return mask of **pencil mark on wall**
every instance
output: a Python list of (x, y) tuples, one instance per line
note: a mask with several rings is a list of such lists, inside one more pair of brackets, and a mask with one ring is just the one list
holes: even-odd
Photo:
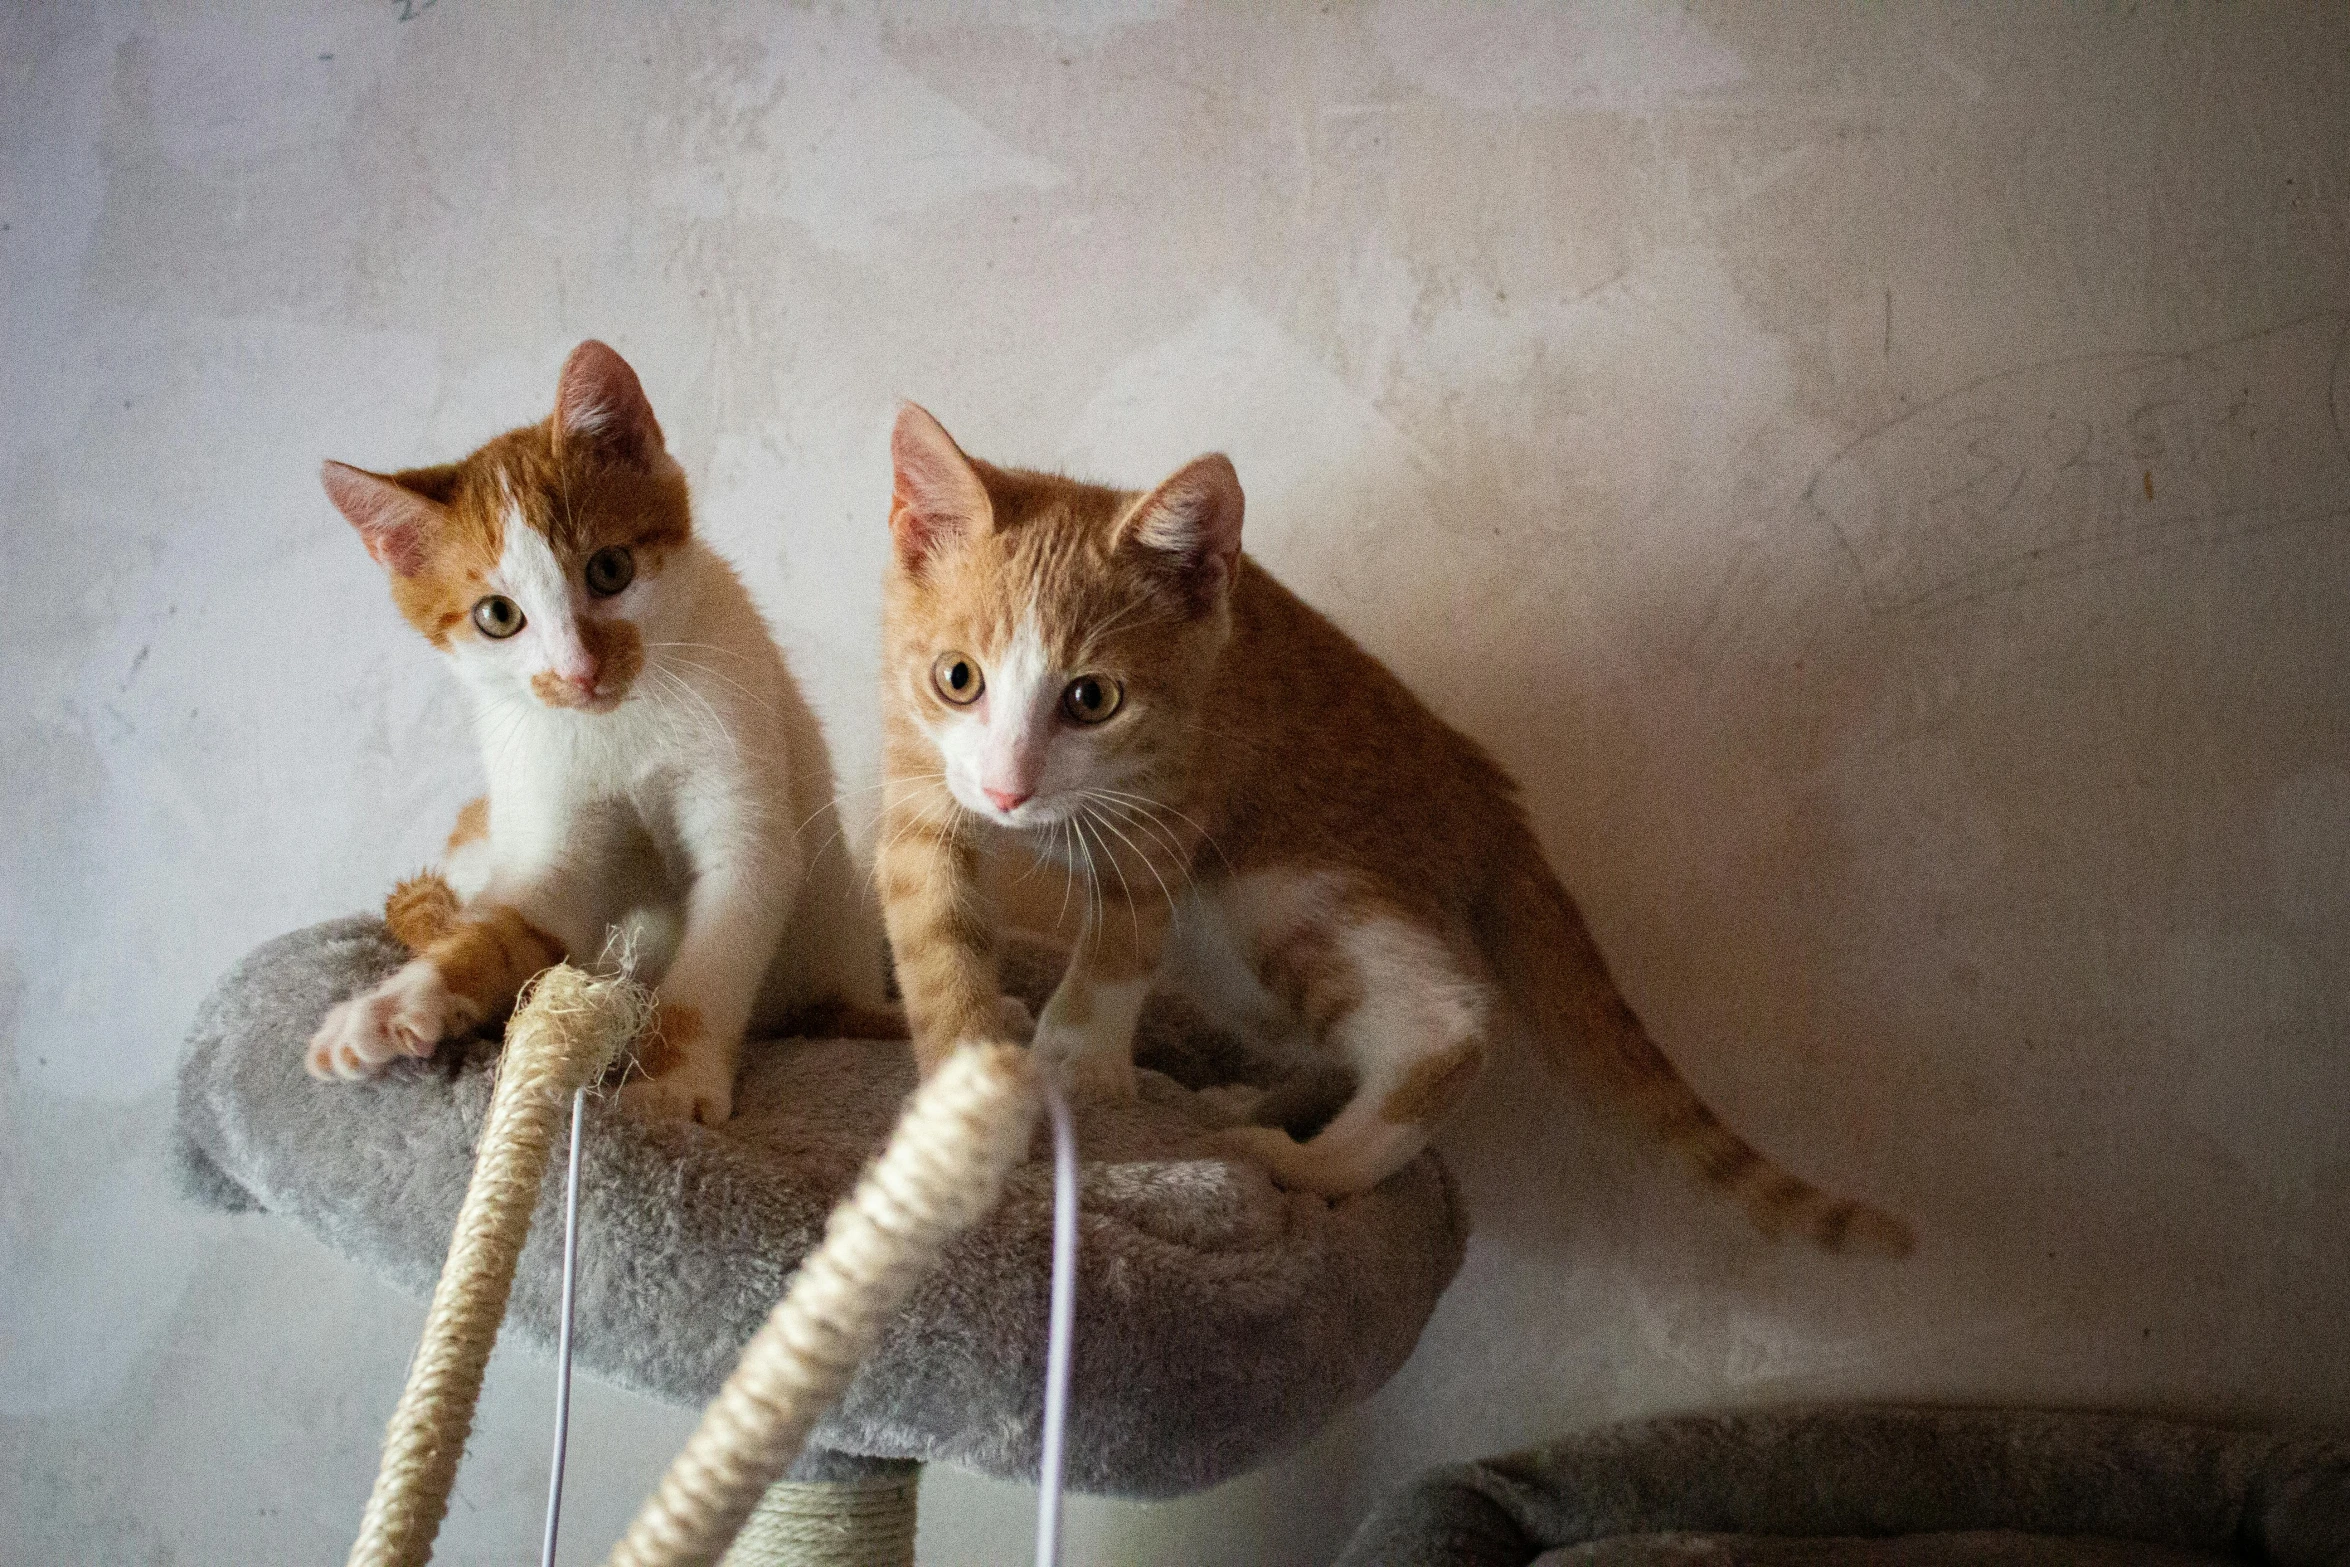
[(2350, 315), (2328, 313), (2177, 354), (2105, 355), (2039, 363), (1972, 382), (1853, 441), (1811, 476), (1803, 502), (1831, 529), (1876, 614), (1940, 608), (2155, 552), (2202, 546), (2276, 528), (2350, 518), (2350, 441), (2344, 438), (2344, 407), (2350, 403)]
[(439, 0), (391, 0), (397, 8), (394, 20), (398, 22), (406, 22), (417, 19), (422, 13), (434, 7)]
[(1618, 269), (1608, 277), (1578, 292), (1575, 296), (1578, 302), (1586, 302), (1612, 289), (1630, 275), (1630, 267), (1624, 267)]

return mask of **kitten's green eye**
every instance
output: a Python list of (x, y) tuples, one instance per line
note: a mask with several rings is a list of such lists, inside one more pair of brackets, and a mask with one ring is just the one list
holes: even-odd
[(585, 570), (585, 580), (590, 592), (599, 597), (610, 597), (625, 589), (633, 579), (634, 565), (632, 552), (624, 546), (610, 546), (598, 551), (588, 560)]
[(1072, 720), (1081, 724), (1098, 724), (1112, 716), (1122, 705), (1123, 693), (1121, 685), (1111, 677), (1088, 675), (1073, 680), (1064, 690), (1061, 701), (1062, 710)]
[(512, 599), (492, 594), (478, 601), (472, 611), (472, 621), (484, 636), (501, 641), (511, 637), (524, 628), (525, 616)]
[(974, 703), (984, 691), (984, 677), (977, 663), (968, 656), (957, 651), (939, 655), (933, 666), (932, 676), (935, 687), (945, 700), (959, 706)]

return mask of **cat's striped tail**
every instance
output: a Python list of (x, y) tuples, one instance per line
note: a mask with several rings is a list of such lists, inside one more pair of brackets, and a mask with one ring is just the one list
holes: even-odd
[(1834, 1197), (1776, 1164), (1722, 1122), (1679, 1074), (1619, 992), (1579, 911), (1528, 838), (1525, 850), (1503, 879), (1490, 954), (1517, 1003), (1526, 1010), (1546, 1049), (1559, 1057), (1578, 1048), (1654, 1134), (1682, 1155), (1702, 1179), (1740, 1201), (1757, 1227), (1768, 1235), (1801, 1234), (1826, 1250), (1905, 1256), (1915, 1243), (1906, 1223), (1865, 1203)]

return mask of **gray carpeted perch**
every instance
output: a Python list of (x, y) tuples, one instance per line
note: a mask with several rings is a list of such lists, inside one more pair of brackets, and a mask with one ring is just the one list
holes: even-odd
[(2095, 1412), (1867, 1407), (1663, 1420), (1600, 1430), (1520, 1454), (1438, 1470), (1381, 1506), (1358, 1532), (1338, 1567), (1796, 1567), (2179, 1567), (2246, 1561), (2288, 1567), (2350, 1567), (2350, 1444)]
[[(1428, 1154), (1374, 1191), (1337, 1203), (1276, 1191), (1259, 1172), (1207, 1152), (1211, 1109), (1169, 1077), (1147, 1072), (1141, 1104), (1079, 1107), (1083, 1223), (1069, 1442), (1071, 1484), (1092, 1491), (1162, 1497), (1217, 1483), (1302, 1442), (1337, 1410), (1373, 1392), (1404, 1360), (1461, 1258), (1465, 1225), (1442, 1167)], [(606, 1105), (592, 1110), (583, 1180), (576, 1358), (592, 1375), (694, 1408), (711, 1397), (890, 1125), (914, 1077), (903, 1043), (805, 1041), (752, 1047), (727, 1127), (645, 1127)], [(420, 1299), (433, 1289), (489, 1097), (489, 1043), (359, 1085), (316, 1083), (303, 1072), (301, 1046), (331, 1003), (389, 972), (403, 956), (373, 919), (346, 919), (292, 934), (257, 949), (223, 981), (196, 1018), (180, 1077), (179, 1138), (190, 1190), (219, 1207), (277, 1213)], [(1006, 1478), (1034, 1478), (1039, 1440), (1051, 1201), (1049, 1160), (1016, 1171), (1004, 1206), (951, 1252), (814, 1435), (818, 1449), (869, 1459), (939, 1461)], [(508, 1327), (544, 1347), (553, 1339), (560, 1246), (560, 1178), (548, 1181), (509, 1306)], [(1229, 1075), (1242, 1051), (1155, 1002), (1137, 1046), (1141, 1063), (1196, 1083)], [(1040, 1002), (1050, 971), (1034, 953), (1009, 968), (1009, 986)], [(809, 1479), (842, 1472), (821, 1453), (801, 1467)]]

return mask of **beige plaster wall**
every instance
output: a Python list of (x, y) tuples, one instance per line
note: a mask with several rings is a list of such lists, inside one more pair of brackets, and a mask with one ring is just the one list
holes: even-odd
[[(475, 778), (459, 701), (313, 483), (322, 455), (382, 466), (444, 458), (543, 409), (563, 350), (600, 334), (640, 367), (719, 540), (772, 614), (857, 786), (875, 776), (874, 637), (892, 399), (919, 397), (979, 453), (1139, 483), (1204, 448), (1231, 451), (1249, 491), (1251, 546), (1512, 766), (1631, 994), (1692, 1079), (1766, 1147), (1915, 1218), (1924, 1247), (1900, 1267), (1774, 1249), (1556, 1084), (1501, 1075), (1444, 1139), (1479, 1225), (1466, 1270), (1395, 1384), (1304, 1453), (1214, 1495), (1159, 1507), (1080, 1503), (1076, 1560), (1234, 1563), (1326, 1560), (1372, 1494), (1419, 1468), (1621, 1416), (1845, 1396), (2108, 1402), (2286, 1423), (2350, 1421), (2350, 962), (2350, 497), (2350, 14), (2333, 7), (1530, 4), (749, 6), (289, 0), (279, 5), (14, 4), (0, 14), (0, 1502), (4, 1560), (184, 1563), (332, 1560), (349, 1535), (420, 1313), (302, 1238), (182, 1206), (159, 1163), (177, 1038), (212, 977), (264, 936), (366, 904), (430, 850)], [(501, 1358), (441, 1559), (511, 1563), (536, 1549), (546, 1367)], [(686, 1428), (683, 1414), (583, 1389), (566, 1559), (592, 1561)], [(925, 1494), (926, 1562), (1009, 1560), (1025, 1549), (1027, 1493), (938, 1472)]]

